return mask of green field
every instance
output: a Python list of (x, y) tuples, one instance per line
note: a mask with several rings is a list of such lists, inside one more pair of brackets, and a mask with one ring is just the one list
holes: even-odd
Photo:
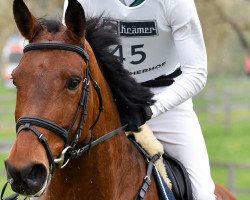
[[(212, 76), (209, 80), (205, 89), (198, 96), (194, 98), (194, 104), (202, 127), (211, 161), (214, 161), (230, 163), (250, 163), (250, 158), (249, 154), (250, 150), (250, 101), (250, 80), (245, 77), (221, 77), (213, 78)], [(14, 114), (15, 90), (7, 90), (0, 86), (0, 141), (13, 140), (15, 136), (14, 123)], [(250, 188), (250, 169), (239, 169), (235, 171), (235, 183), (236, 187), (245, 188)], [(227, 171), (225, 168), (217, 167), (212, 167), (212, 175), (215, 181), (227, 186)], [(0, 189), (4, 182), (4, 172), (3, 159), (7, 154), (0, 153)], [(250, 200), (250, 194), (237, 194), (238, 200)]]
[[(228, 163), (250, 163), (250, 157), (249, 153), (250, 149), (250, 92), (250, 80), (246, 77), (241, 77), (233, 78), (227, 77), (225, 78), (221, 77), (219, 78), (210, 78), (205, 89), (198, 96), (194, 98), (194, 104), (202, 127), (208, 150), (210, 159), (212, 161), (216, 161)], [(242, 168), (235, 171), (235, 188), (246, 188), (250, 189), (250, 168), (246, 169)], [(227, 186), (228, 176), (226, 168), (216, 167), (212, 167), (212, 175), (215, 181), (224, 185)], [(237, 194), (238, 200), (250, 200), (250, 194)]]

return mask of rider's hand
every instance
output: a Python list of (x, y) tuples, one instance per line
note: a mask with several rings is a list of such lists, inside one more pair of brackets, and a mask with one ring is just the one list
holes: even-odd
[(125, 131), (130, 131), (137, 132), (141, 130), (138, 128), (151, 118), (152, 114), (150, 107), (144, 107), (146, 108), (134, 109), (129, 110), (129, 112), (125, 114), (124, 113), (121, 115), (121, 119), (122, 125), (128, 124), (127, 125), (125, 128)]

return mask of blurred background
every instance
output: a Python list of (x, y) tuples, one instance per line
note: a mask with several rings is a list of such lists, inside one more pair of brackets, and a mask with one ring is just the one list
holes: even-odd
[[(250, 0), (196, 0), (197, 9), (199, 14), (202, 25), (208, 53), (209, 69), (209, 75), (206, 87), (203, 91), (194, 98), (195, 109), (199, 117), (207, 145), (212, 167), (212, 175), (215, 181), (220, 183), (229, 188), (232, 192), (236, 194), (239, 200), (250, 200), (250, 87)], [(0, 0), (0, 99), (0, 189), (6, 180), (5, 175), (3, 161), (7, 154), (15, 135), (14, 109), (15, 105), (15, 91), (10, 80), (10, 73), (17, 64), (22, 54), (22, 49), (26, 42), (18, 35), (12, 15), (12, 1), (8, 1)], [(37, 17), (45, 17), (62, 19), (63, 0), (25, 0), (29, 7)]]

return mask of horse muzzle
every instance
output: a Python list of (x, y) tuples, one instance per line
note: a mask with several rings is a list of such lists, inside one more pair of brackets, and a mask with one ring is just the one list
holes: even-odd
[(11, 186), (12, 190), (19, 194), (26, 196), (41, 196), (44, 191), (45, 191), (48, 181), (48, 172), (45, 166), (41, 164), (30, 164), (21, 168), (17, 168), (8, 161), (5, 161), (5, 165), (7, 174), (7, 178), (9, 183)]

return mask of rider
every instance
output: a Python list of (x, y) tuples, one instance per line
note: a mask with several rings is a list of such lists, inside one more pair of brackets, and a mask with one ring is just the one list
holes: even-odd
[[(210, 175), (210, 169), (207, 151), (199, 122), (193, 108), (192, 97), (202, 90), (206, 82), (207, 76), (207, 56), (201, 28), (195, 5), (194, 0), (88, 0), (79, 0), (83, 7), (87, 17), (91, 17), (103, 15), (103, 22), (113, 22), (117, 27), (117, 33), (121, 38), (121, 44), (113, 48), (112, 52), (119, 57), (124, 66), (137, 81), (150, 88), (154, 94), (155, 103), (147, 111), (147, 116), (138, 117), (140, 113), (130, 117), (129, 128), (137, 127), (146, 122), (142, 119), (152, 118), (147, 123), (150, 127), (159, 141), (161, 141), (166, 152), (180, 161), (186, 168), (191, 181), (194, 199), (199, 200), (213, 200), (216, 198), (214, 194), (215, 186)], [(68, 0), (65, 0), (65, 8), (67, 8)]]

